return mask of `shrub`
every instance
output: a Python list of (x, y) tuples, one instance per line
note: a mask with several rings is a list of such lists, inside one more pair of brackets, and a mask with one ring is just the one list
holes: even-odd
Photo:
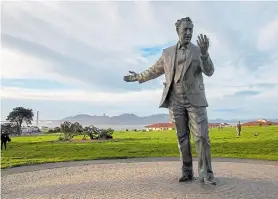
[(63, 134), (64, 132), (64, 140), (71, 140), (74, 136), (83, 134), (83, 129), (81, 125), (77, 122), (72, 124), (71, 122), (65, 121), (65, 122), (61, 124), (61, 126), (60, 130)]
[(49, 129), (47, 133), (51, 134), (49, 133), (54, 133), (56, 132), (52, 129)]
[(90, 138), (91, 139), (111, 139), (113, 138), (112, 135), (114, 131), (114, 130), (110, 128), (106, 129), (99, 129), (92, 125), (88, 126), (90, 127), (85, 127), (84, 129), (84, 133), (86, 133)]

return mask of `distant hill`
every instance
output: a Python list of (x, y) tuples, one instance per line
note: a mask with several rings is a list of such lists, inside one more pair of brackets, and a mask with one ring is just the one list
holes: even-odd
[[(46, 126), (52, 128), (58, 126), (65, 121), (78, 122), (84, 126), (93, 125), (97, 126), (100, 128), (106, 128), (110, 127), (116, 129), (127, 129), (125, 128), (132, 129), (136, 128), (140, 129), (145, 127), (143, 126), (150, 125), (156, 123), (169, 123), (169, 114), (156, 114), (148, 116), (141, 117), (134, 114), (121, 114), (123, 115), (108, 117), (110, 116), (94, 116), (86, 114), (80, 114), (75, 116), (70, 116), (60, 120), (39, 120), (39, 126)], [(238, 119), (224, 120), (226, 119), (209, 119), (209, 124), (222, 123), (227, 123), (233, 125), (237, 123)], [(247, 122), (254, 121), (258, 120), (258, 118), (252, 118), (247, 120), (240, 120), (242, 124)], [(272, 119), (266, 119), (269, 121), (278, 122), (278, 119)], [(36, 125), (36, 121), (33, 121), (32, 125)]]
[[(65, 121), (78, 122), (82, 124), (87, 123), (85, 124), (102, 125), (147, 125), (157, 123), (165, 123), (169, 122), (169, 115), (167, 114), (156, 114), (148, 116), (140, 117), (134, 114), (130, 114), (126, 113), (118, 116), (94, 116), (83, 114), (81, 114), (74, 116), (67, 117), (59, 121), (61, 122)], [(230, 120), (220, 119), (211, 119), (210, 118), (209, 123), (224, 123), (233, 124), (237, 122), (239, 120), (235, 119)], [(254, 120), (258, 120), (256, 119), (250, 119), (248, 120), (240, 120), (242, 124), (243, 123)], [(268, 119), (271, 121), (275, 122), (278, 120), (276, 119)]]
[(121, 114), (123, 115), (108, 117), (110, 116), (94, 116), (82, 114), (79, 114), (79, 115), (67, 117), (61, 120), (61, 122), (66, 121), (76, 122), (83, 123), (90, 123), (96, 125), (142, 125), (155, 123), (160, 122), (164, 123), (169, 122), (169, 115), (167, 114), (158, 114), (142, 117), (140, 117), (134, 114)]

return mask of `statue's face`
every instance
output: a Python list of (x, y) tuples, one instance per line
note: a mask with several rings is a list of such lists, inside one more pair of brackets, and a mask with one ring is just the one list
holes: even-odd
[(179, 40), (182, 45), (187, 44), (191, 41), (192, 36), (193, 32), (193, 24), (191, 22), (185, 21), (187, 22), (182, 22), (179, 27), (177, 33), (178, 31)]

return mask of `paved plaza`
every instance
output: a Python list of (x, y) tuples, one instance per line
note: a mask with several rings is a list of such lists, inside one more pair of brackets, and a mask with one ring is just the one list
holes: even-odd
[[(278, 199), (278, 162), (244, 160), (222, 159), (213, 159), (213, 167), (217, 181), (217, 185), (203, 185), (197, 180), (185, 183), (179, 183), (178, 179), (180, 176), (180, 161), (176, 158), (146, 158), (144, 159), (110, 160), (89, 161), (62, 163), (47, 164), (21, 167), (2, 170), (2, 180), (1, 184), (2, 198), (7, 199), (26, 198), (30, 199), (51, 198), (56, 199), (60, 198), (89, 199), (93, 198), (100, 199), (110, 198), (115, 199), (182, 199), (184, 198), (191, 199), (199, 198), (212, 199)], [(194, 161), (195, 176), (197, 176), (197, 162)]]

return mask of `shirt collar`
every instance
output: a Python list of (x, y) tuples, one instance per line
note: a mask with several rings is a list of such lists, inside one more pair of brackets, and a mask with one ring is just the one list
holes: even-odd
[(185, 45), (181, 45), (179, 41), (178, 44), (178, 49), (189, 49), (191, 45), (191, 41), (189, 44)]

